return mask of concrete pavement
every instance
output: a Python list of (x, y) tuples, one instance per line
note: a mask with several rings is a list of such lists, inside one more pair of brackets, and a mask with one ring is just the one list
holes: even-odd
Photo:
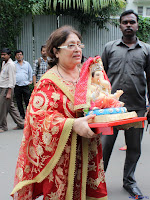
[[(13, 199), (9, 195), (13, 188), (13, 183), (16, 163), (18, 155), (20, 145), (23, 133), (23, 130), (12, 130), (12, 128), (16, 126), (11, 117), (8, 115), (8, 127), (10, 129), (6, 132), (0, 134), (0, 200), (9, 200)], [(134, 199), (122, 188), (123, 166), (124, 166), (125, 152), (118, 149), (124, 145), (124, 136), (122, 130), (118, 136), (110, 161), (106, 175), (106, 180), (108, 192), (108, 196), (109, 200), (129, 200)], [(142, 192), (144, 196), (144, 200), (150, 199), (150, 134), (145, 131), (142, 143), (142, 155), (138, 163), (135, 175), (138, 185)], [(38, 200), (42, 200), (41, 196)]]

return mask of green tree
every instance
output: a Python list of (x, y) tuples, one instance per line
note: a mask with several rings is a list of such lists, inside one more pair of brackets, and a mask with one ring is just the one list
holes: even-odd
[(32, 6), (35, 2), (32, 0), (0, 0), (0, 49), (4, 47), (9, 47), (13, 52), (16, 48), (16, 40), (17, 36), (19, 36), (21, 30), (22, 24), (22, 18), (23, 16), (32, 12)]
[(109, 21), (110, 21), (110, 17), (113, 15), (117, 15), (125, 8), (126, 2), (123, 0), (39, 0), (37, 4), (34, 4), (33, 9), (32, 9), (34, 14), (55, 14), (58, 16), (62, 14), (63, 15), (69, 15), (73, 17), (79, 22), (80, 26), (81, 33), (85, 31), (87, 26), (92, 22), (93, 22), (97, 24), (99, 28), (106, 28), (105, 24)]
[(85, 13), (90, 13), (92, 10), (97, 11), (97, 12), (105, 7), (112, 6), (110, 5), (115, 4), (117, 3), (119, 7), (122, 7), (125, 3), (125, 1), (123, 0), (46, 0), (46, 6), (50, 8), (51, 10), (55, 10), (56, 11), (58, 9), (64, 10), (72, 8), (72, 9), (77, 10), (81, 10)]
[(124, 7), (126, 1), (122, 0), (0, 0), (0, 49), (4, 47), (9, 47), (13, 52), (16, 48), (16, 39), (19, 35), (22, 27), (22, 17), (28, 14), (51, 14), (55, 14), (58, 16), (61, 14), (68, 15), (72, 16), (80, 22), (80, 28), (83, 33), (90, 22), (94, 22), (101, 28), (103, 28), (105, 24), (109, 19), (110, 15), (114, 15), (119, 12), (120, 9)]
[(137, 35), (140, 40), (144, 42), (150, 42), (150, 19), (149, 17), (145, 17), (139, 16), (139, 25)]
[[(146, 42), (150, 43), (150, 18), (148, 17), (139, 16), (138, 27), (138, 29), (137, 34), (136, 34), (139, 39), (140, 40), (144, 42)], [(119, 23), (120, 24), (118, 20), (117, 20), (115, 24), (115, 25), (119, 27)]]

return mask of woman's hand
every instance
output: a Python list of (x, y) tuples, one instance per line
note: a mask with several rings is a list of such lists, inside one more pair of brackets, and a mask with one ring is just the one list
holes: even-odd
[(96, 134), (92, 131), (88, 125), (88, 120), (92, 119), (96, 116), (94, 115), (88, 115), (90, 116), (82, 117), (75, 119), (73, 126), (73, 131), (77, 133), (79, 135), (86, 138), (92, 138), (97, 136), (97, 134)]

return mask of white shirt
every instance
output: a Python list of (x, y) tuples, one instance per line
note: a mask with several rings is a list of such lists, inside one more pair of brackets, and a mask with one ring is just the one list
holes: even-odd
[(6, 64), (4, 61), (2, 64), (2, 68), (0, 74), (0, 87), (3, 88), (14, 88), (16, 83), (16, 68), (14, 63), (10, 57)]
[(32, 80), (32, 68), (30, 64), (29, 63), (29, 62), (23, 60), (23, 62), (21, 66), (20, 64), (17, 60), (13, 63), (15, 63), (16, 69), (16, 85), (21, 86), (25, 86), (29, 85), (29, 84)]

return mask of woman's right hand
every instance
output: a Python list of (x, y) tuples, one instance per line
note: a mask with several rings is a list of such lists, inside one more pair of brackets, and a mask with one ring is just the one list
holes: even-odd
[(82, 117), (75, 119), (73, 126), (73, 131), (77, 133), (79, 135), (86, 138), (93, 138), (97, 136), (97, 134), (96, 134), (92, 131), (88, 125), (88, 120), (92, 119), (96, 116), (94, 115), (89, 115), (85, 117)]

